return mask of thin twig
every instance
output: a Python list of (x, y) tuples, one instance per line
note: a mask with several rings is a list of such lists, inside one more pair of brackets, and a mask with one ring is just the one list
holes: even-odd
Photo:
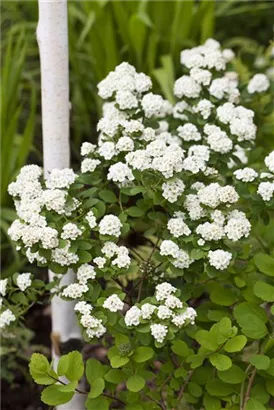
[(242, 410), (245, 410), (246, 408), (246, 406), (250, 398), (251, 389), (254, 381), (254, 379), (256, 375), (256, 368), (254, 368), (249, 379), (249, 381), (247, 387), (246, 393), (244, 399), (243, 406)]
[(193, 369), (192, 371), (190, 371), (184, 383), (179, 392), (177, 400), (178, 402), (180, 401), (189, 382), (193, 375), (194, 371)]

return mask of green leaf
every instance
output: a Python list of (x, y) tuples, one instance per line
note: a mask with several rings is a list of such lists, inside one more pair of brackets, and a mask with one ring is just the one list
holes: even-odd
[(72, 351), (67, 355), (68, 359), (68, 365), (67, 369), (65, 373), (66, 378), (71, 381), (75, 380), (79, 381), (83, 375), (84, 371), (84, 367), (83, 360), (81, 353), (77, 351)]
[(79, 262), (82, 264), (90, 262), (92, 259), (92, 255), (88, 252), (83, 250), (79, 250), (77, 253), (77, 254), (79, 258)]
[(274, 397), (274, 385), (273, 378), (271, 379), (266, 380), (266, 387), (267, 391), (270, 395)]
[[(53, 379), (58, 379), (58, 377), (51, 367), (47, 359), (44, 355), (37, 353), (33, 353), (35, 354), (32, 354), (29, 366), (30, 373), (33, 379), (37, 384), (48, 385), (52, 384), (56, 382), (57, 381)], [(52, 375), (53, 377), (50, 376)]]
[(216, 370), (220, 370), (223, 371), (228, 369), (232, 366), (232, 362), (230, 358), (228, 356), (221, 354), (215, 353), (217, 354), (213, 354), (209, 359), (212, 365), (218, 369)]
[(219, 399), (215, 397), (210, 396), (209, 394), (205, 394), (203, 402), (204, 405), (206, 410), (220, 410), (221, 406), (221, 403)]
[(234, 315), (244, 334), (249, 337), (253, 339), (260, 339), (264, 337), (268, 332), (264, 322), (268, 319), (263, 309), (256, 305), (247, 302), (243, 302), (237, 306), (234, 310)]
[(222, 371), (218, 371), (218, 376), (223, 382), (231, 384), (236, 384), (241, 383), (245, 380), (246, 376), (245, 372), (239, 367), (235, 365), (232, 365), (228, 370)]
[(243, 349), (247, 341), (247, 338), (243, 335), (239, 335), (235, 336), (226, 342), (225, 347), (224, 345), (224, 350), (230, 353), (240, 351)]
[(58, 376), (62, 376), (65, 375), (68, 369), (69, 365), (69, 359), (68, 355), (64, 355), (63, 357), (62, 355), (58, 362), (57, 371)]
[(93, 381), (104, 376), (104, 370), (103, 366), (98, 360), (91, 358), (92, 359), (88, 359), (86, 363), (86, 376), (89, 383), (92, 384)]
[(134, 217), (140, 217), (144, 215), (145, 211), (145, 210), (142, 209), (137, 207), (138, 206), (133, 206), (129, 208), (126, 211), (129, 216)]
[(262, 403), (255, 399), (251, 398), (250, 398), (247, 403), (246, 408), (245, 406), (245, 410), (266, 410), (265, 406)]
[(213, 396), (221, 397), (230, 395), (234, 390), (231, 386), (222, 381), (218, 379), (212, 379), (208, 381), (206, 385), (206, 389), (209, 394)]
[(236, 302), (237, 298), (235, 294), (229, 288), (223, 287), (220, 285), (216, 285), (210, 295), (210, 297), (211, 301), (219, 305), (226, 306), (230, 306), (234, 304)]
[(265, 355), (255, 355), (250, 358), (250, 363), (259, 370), (265, 370), (269, 368), (271, 362), (269, 357)]
[(109, 402), (106, 398), (100, 397), (95, 399), (88, 398), (85, 403), (85, 406), (87, 410), (108, 410), (109, 408)]
[(274, 286), (273, 286), (262, 281), (257, 281), (253, 288), (253, 290), (255, 295), (265, 301), (270, 302), (274, 302)]
[(254, 256), (254, 260), (255, 264), (260, 271), (261, 272), (265, 274), (270, 276), (274, 276), (274, 258), (266, 254), (262, 253), (259, 253)]
[(44, 389), (41, 395), (41, 399), (44, 403), (49, 405), (51, 406), (55, 406), (63, 404), (69, 402), (72, 398), (74, 396), (74, 392), (64, 392), (60, 390), (60, 385), (55, 384)]
[(76, 380), (74, 381), (73, 381), (65, 385), (57, 385), (59, 386), (59, 390), (62, 392), (74, 392), (74, 391), (78, 385), (78, 381)]
[(138, 347), (135, 351), (134, 355), (132, 357), (135, 362), (140, 363), (145, 362), (151, 359), (154, 355), (154, 350), (150, 347)]
[(138, 392), (144, 388), (145, 384), (145, 379), (138, 375), (133, 375), (127, 380), (126, 385), (128, 389), (129, 390), (133, 392)]
[(116, 196), (112, 191), (108, 190), (103, 190), (99, 192), (99, 197), (105, 201), (105, 202), (109, 203), (113, 203), (117, 202), (117, 200)]
[(99, 396), (104, 390), (105, 386), (105, 383), (103, 379), (102, 378), (98, 378), (92, 382), (91, 385), (91, 390), (88, 396), (90, 398), (95, 398)]
[(114, 368), (118, 368), (122, 366), (123, 366), (129, 362), (129, 358), (127, 357), (123, 357), (119, 355), (114, 355), (110, 360), (111, 366)]
[(201, 330), (195, 333), (195, 340), (202, 346), (207, 349), (213, 351), (217, 349), (218, 348), (218, 344), (214, 335), (210, 334), (211, 333), (205, 330)]
[(189, 353), (189, 349), (187, 345), (184, 341), (178, 340), (174, 342), (173, 343), (171, 349), (174, 353), (178, 355), (183, 357), (187, 357)]
[(123, 371), (118, 369), (112, 369), (107, 372), (104, 377), (106, 381), (114, 384), (118, 384), (124, 381), (126, 377)]

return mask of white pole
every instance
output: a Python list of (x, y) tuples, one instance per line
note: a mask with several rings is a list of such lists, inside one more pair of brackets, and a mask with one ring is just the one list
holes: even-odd
[[(39, 20), (37, 30), (37, 39), (39, 47), (41, 71), (42, 115), (43, 145), (44, 172), (46, 177), (52, 169), (69, 167), (70, 161), (69, 132), (69, 82), (67, 8), (67, 0), (39, 0)], [(74, 302), (70, 302), (64, 301), (55, 296), (52, 300), (51, 308), (52, 316), (52, 334), (56, 341), (65, 342), (71, 339), (81, 339), (81, 333), (76, 321), (76, 317), (74, 311)], [(82, 395), (76, 394), (70, 403), (60, 406), (58, 406), (58, 410), (83, 410), (84, 408)], [(70, 283), (74, 281), (74, 274), (70, 269), (63, 279), (62, 284)], [(58, 350), (53, 346), (53, 356), (55, 360), (55, 365), (58, 358)], [(54, 274), (49, 271), (49, 280), (52, 280)]]

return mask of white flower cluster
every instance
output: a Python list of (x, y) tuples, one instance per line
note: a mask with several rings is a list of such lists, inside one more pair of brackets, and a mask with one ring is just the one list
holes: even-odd
[(264, 162), (267, 168), (267, 172), (263, 172), (259, 173), (253, 169), (248, 167), (234, 171), (234, 175), (236, 180), (244, 182), (252, 182), (259, 179), (259, 183), (257, 188), (257, 192), (259, 196), (263, 199), (263, 201), (267, 202), (271, 201), (274, 196), (274, 150), (265, 157)]
[(154, 304), (146, 302), (141, 304), (140, 307), (136, 306), (131, 307), (126, 313), (125, 318), (125, 322), (128, 327), (137, 326), (148, 321), (150, 322), (150, 331), (156, 342), (163, 343), (168, 333), (169, 326), (175, 325), (179, 329), (188, 324), (194, 324), (195, 318), (197, 314), (195, 310), (192, 308), (184, 306), (180, 299), (173, 294), (178, 293), (177, 289), (169, 283), (165, 282), (156, 286), (155, 297), (158, 303)]
[(209, 264), (219, 270), (226, 270), (229, 265), (232, 259), (232, 254), (229, 252), (219, 249), (214, 251), (209, 251), (208, 255), (209, 259)]
[[(109, 242), (105, 242), (103, 247), (101, 251), (102, 251), (106, 258), (110, 259), (114, 257), (111, 261), (112, 266), (116, 266), (121, 269), (121, 268), (125, 268), (126, 269), (130, 266), (131, 260), (129, 256), (129, 250), (124, 246), (119, 246), (114, 243), (115, 242), (107, 241)], [(102, 262), (100, 259), (99, 263)], [(107, 260), (104, 257), (105, 261)], [(94, 261), (96, 264), (95, 260)]]
[[(78, 207), (80, 202), (74, 198), (71, 198), (68, 193), (68, 188), (75, 182), (77, 175), (70, 169), (53, 169), (45, 183), (46, 190), (40, 180), (42, 173), (41, 168), (35, 165), (28, 165), (22, 168), (15, 182), (9, 184), (9, 193), (13, 196), (17, 213), (19, 218), (13, 222), (8, 232), (12, 240), (25, 249), (26, 255), (31, 263), (35, 261), (44, 264), (48, 261), (37, 251), (33, 252), (32, 247), (38, 244), (40, 248), (47, 249), (52, 251), (52, 260), (63, 266), (67, 266), (78, 261), (78, 256), (69, 252), (70, 244), (70, 240), (75, 240), (83, 233), (75, 223), (68, 222), (69, 218)], [(46, 211), (51, 213), (60, 215), (59, 220), (59, 230), (52, 226), (45, 215), (48, 215)], [(59, 242), (61, 238), (68, 239), (67, 246), (63, 248), (59, 248)], [(60, 229), (63, 220), (63, 225), (61, 231)]]
[(31, 286), (32, 282), (31, 275), (32, 277), (31, 273), (22, 273), (17, 276), (16, 283), (20, 290), (23, 292), (28, 288)]
[(2, 329), (8, 326), (17, 319), (10, 309), (5, 309), (0, 315), (0, 329)]
[(270, 84), (268, 77), (264, 74), (255, 74), (250, 80), (248, 84), (247, 89), (250, 94), (266, 92), (265, 91), (269, 88)]
[(189, 268), (189, 267), (193, 261), (190, 257), (187, 252), (179, 248), (179, 246), (174, 242), (170, 240), (163, 240), (160, 246), (160, 254), (163, 256), (171, 256), (170, 260), (173, 266), (174, 266), (181, 269)]
[(122, 224), (118, 217), (114, 215), (105, 215), (102, 219), (99, 224), (99, 233), (102, 235), (107, 235), (112, 236), (119, 237), (121, 233)]
[(103, 320), (99, 319), (89, 313), (93, 310), (93, 307), (85, 302), (86, 301), (81, 301), (75, 304), (74, 310), (79, 314), (80, 323), (84, 328), (87, 335), (90, 339), (103, 337), (102, 336), (106, 333), (107, 329), (103, 326), (102, 321)]
[(106, 310), (107, 309), (112, 312), (116, 312), (124, 309), (124, 304), (121, 300), (118, 295), (114, 294), (110, 296), (104, 301), (103, 306)]

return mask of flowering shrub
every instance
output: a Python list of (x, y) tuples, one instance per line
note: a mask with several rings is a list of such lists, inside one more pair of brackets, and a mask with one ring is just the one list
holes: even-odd
[[(99, 137), (97, 145), (86, 142), (81, 147), (82, 162), (80, 175), (69, 169), (53, 170), (46, 181), (42, 177), (42, 170), (34, 165), (25, 166), (8, 190), (14, 198), (18, 218), (9, 228), (9, 235), (29, 261), (56, 273), (53, 291), (66, 300), (75, 300), (75, 311), (86, 342), (93, 344), (99, 339), (106, 350), (106, 356), (101, 362), (90, 358), (86, 364), (86, 377), (91, 386), (86, 403), (86, 408), (104, 410), (112, 406), (129, 410), (156, 409), (266, 409), (273, 394), (274, 354), (270, 303), (274, 301), (274, 288), (268, 281), (274, 274), (274, 258), (268, 255), (268, 241), (250, 230), (262, 220), (267, 222), (274, 204), (274, 152), (265, 157), (266, 172), (247, 167), (249, 154), (254, 146), (256, 136), (255, 113), (241, 104), (270, 92), (270, 80), (262, 73), (254, 75), (247, 84), (240, 84), (232, 63), (234, 56), (232, 50), (221, 50), (219, 43), (209, 38), (204, 45), (183, 51), (180, 56), (184, 74), (174, 83), (174, 93), (178, 101), (174, 106), (162, 97), (151, 92), (152, 79), (123, 62), (98, 85), (100, 97), (105, 100), (102, 117), (98, 124)], [(36, 383), (48, 385), (42, 393), (42, 400), (51, 406), (68, 402), (78, 391), (77, 384), (84, 372), (82, 357), (75, 351), (61, 358), (57, 369), (53, 370), (45, 357), (34, 354), (29, 368)], [(14, 300), (8, 293), (1, 316), (1, 328), (10, 329), (18, 316)], [(16, 280), (22, 298), (29, 300), (36, 287), (29, 274), (21, 274)], [(75, 282), (65, 287), (60, 285), (60, 279), (69, 267), (75, 271)], [(6, 296), (6, 286), (13, 286), (7, 280), (1, 283), (1, 295)], [(65, 375), (68, 381), (67, 387), (59, 378)]]

